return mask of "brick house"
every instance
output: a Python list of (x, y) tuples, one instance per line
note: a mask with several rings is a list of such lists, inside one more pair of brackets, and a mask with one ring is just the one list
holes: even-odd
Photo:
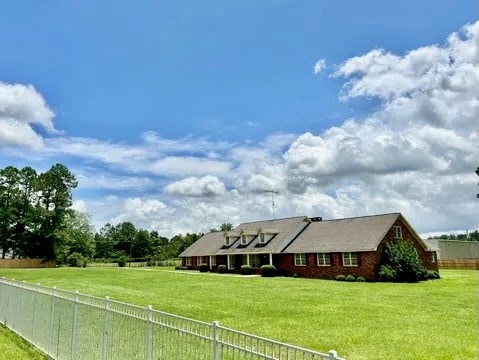
[(320, 218), (296, 217), (255, 222), (240, 224), (234, 231), (207, 233), (180, 255), (183, 265), (193, 269), (203, 263), (209, 265), (211, 271), (216, 271), (219, 265), (225, 265), (229, 271), (238, 272), (243, 264), (251, 265), (257, 273), (262, 265), (273, 264), (284, 275), (296, 275), (303, 277), (334, 279), (338, 274), (347, 275), (362, 276), (367, 279), (374, 280), (385, 250), (386, 243), (390, 241), (405, 240), (411, 241), (426, 269), (438, 271), (436, 252), (425, 243), (400, 213), (385, 214), (332, 220), (324, 220)]

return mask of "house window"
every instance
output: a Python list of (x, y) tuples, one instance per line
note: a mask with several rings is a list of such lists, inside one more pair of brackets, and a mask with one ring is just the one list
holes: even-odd
[(264, 233), (260, 233), (259, 236), (259, 242), (260, 244), (264, 244), (266, 242), (265, 239), (265, 235)]
[(357, 253), (351, 252), (344, 252), (343, 254), (342, 252), (343, 258), (343, 266), (358, 266), (357, 255)]
[(297, 266), (306, 266), (306, 254), (304, 253), (294, 254), (294, 265)]
[(434, 252), (431, 252), (430, 255), (430, 261), (431, 263), (435, 263), (436, 261), (436, 257)]
[(229, 236), (225, 236), (225, 245), (228, 246), (230, 245), (230, 237)]
[(214, 266), (216, 266), (216, 256), (214, 255), (210, 257), (211, 261), (211, 265)]
[(246, 245), (248, 243), (247, 239), (247, 235), (244, 235), (244, 233), (241, 237), (241, 243), (242, 245)]
[(394, 226), (395, 238), (398, 239), (402, 239), (402, 230), (401, 226)]
[(187, 266), (191, 266), (192, 264), (192, 258), (190, 257), (186, 257), (185, 260), (185, 265)]
[(317, 256), (317, 260), (318, 266), (329, 266), (331, 265), (330, 258), (330, 254), (328, 253), (318, 253)]

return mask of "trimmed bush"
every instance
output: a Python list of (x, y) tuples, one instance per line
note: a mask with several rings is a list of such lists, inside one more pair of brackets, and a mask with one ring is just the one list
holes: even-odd
[(356, 281), (359, 282), (365, 282), (366, 280), (364, 277), (360, 276), (356, 278)]
[(262, 265), (260, 271), (261, 269), (261, 276), (264, 277), (272, 277), (276, 276), (276, 267), (273, 265)]
[(430, 279), (440, 279), (440, 275), (437, 271), (433, 271), (429, 270), (427, 272), (427, 278)]
[(76, 253), (76, 252), (69, 255), (67, 261), (68, 261), (68, 265), (72, 267), (86, 267), (86, 260), (80, 253)]
[(336, 278), (337, 281), (345, 281), (346, 277), (345, 276), (340, 274), (341, 275), (337, 275)]
[(219, 265), (218, 268), (218, 273), (226, 273), (227, 271), (226, 265)]
[[(427, 280), (427, 274), (415, 248), (411, 241), (395, 241), (387, 244), (385, 254), (386, 256), (378, 274), (378, 280), (383, 281), (412, 282), (417, 282), (421, 280)], [(387, 266), (387, 268), (383, 268), (383, 266)], [(394, 270), (394, 273), (390, 270)]]
[(251, 275), (253, 272), (253, 268), (249, 265), (242, 265), (241, 268), (241, 274), (244, 275)]
[(127, 262), (127, 260), (126, 256), (120, 256), (117, 261), (119, 267), (125, 267)]
[(379, 282), (380, 281), (389, 282), (392, 282), (396, 280), (396, 276), (397, 276), (396, 270), (391, 267), (393, 266), (387, 265), (382, 265), (379, 270), (378, 275)]
[(199, 271), (205, 273), (203, 272), (208, 272), (209, 268), (210, 267), (206, 264), (200, 264), (198, 268), (199, 268)]
[(349, 282), (353, 282), (357, 280), (356, 279), (353, 275), (347, 275), (345, 279), (345, 280)]

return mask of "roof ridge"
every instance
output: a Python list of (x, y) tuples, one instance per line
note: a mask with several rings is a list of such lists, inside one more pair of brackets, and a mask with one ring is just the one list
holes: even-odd
[(301, 218), (309, 218), (308, 216), (304, 215), (300, 215), (298, 216), (288, 217), (272, 219), (262, 220), (255, 221), (245, 222), (240, 223), (237, 227), (241, 225), (256, 223), (263, 222), (283, 220)]
[(338, 221), (352, 219), (367, 218), (371, 217), (375, 217), (391, 215), (401, 215), (401, 213), (399, 212), (390, 212), (392, 213), (388, 213), (371, 215), (355, 216), (342, 218), (332, 219), (324, 219), (320, 222), (317, 223), (319, 223), (329, 221)]

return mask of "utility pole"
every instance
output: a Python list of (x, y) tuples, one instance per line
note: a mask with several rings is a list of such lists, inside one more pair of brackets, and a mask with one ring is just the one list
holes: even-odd
[(274, 197), (275, 193), (277, 196), (279, 193), (278, 191), (272, 190), (264, 190), (265, 193), (271, 193), (272, 206), (273, 220), (275, 220), (275, 206)]

